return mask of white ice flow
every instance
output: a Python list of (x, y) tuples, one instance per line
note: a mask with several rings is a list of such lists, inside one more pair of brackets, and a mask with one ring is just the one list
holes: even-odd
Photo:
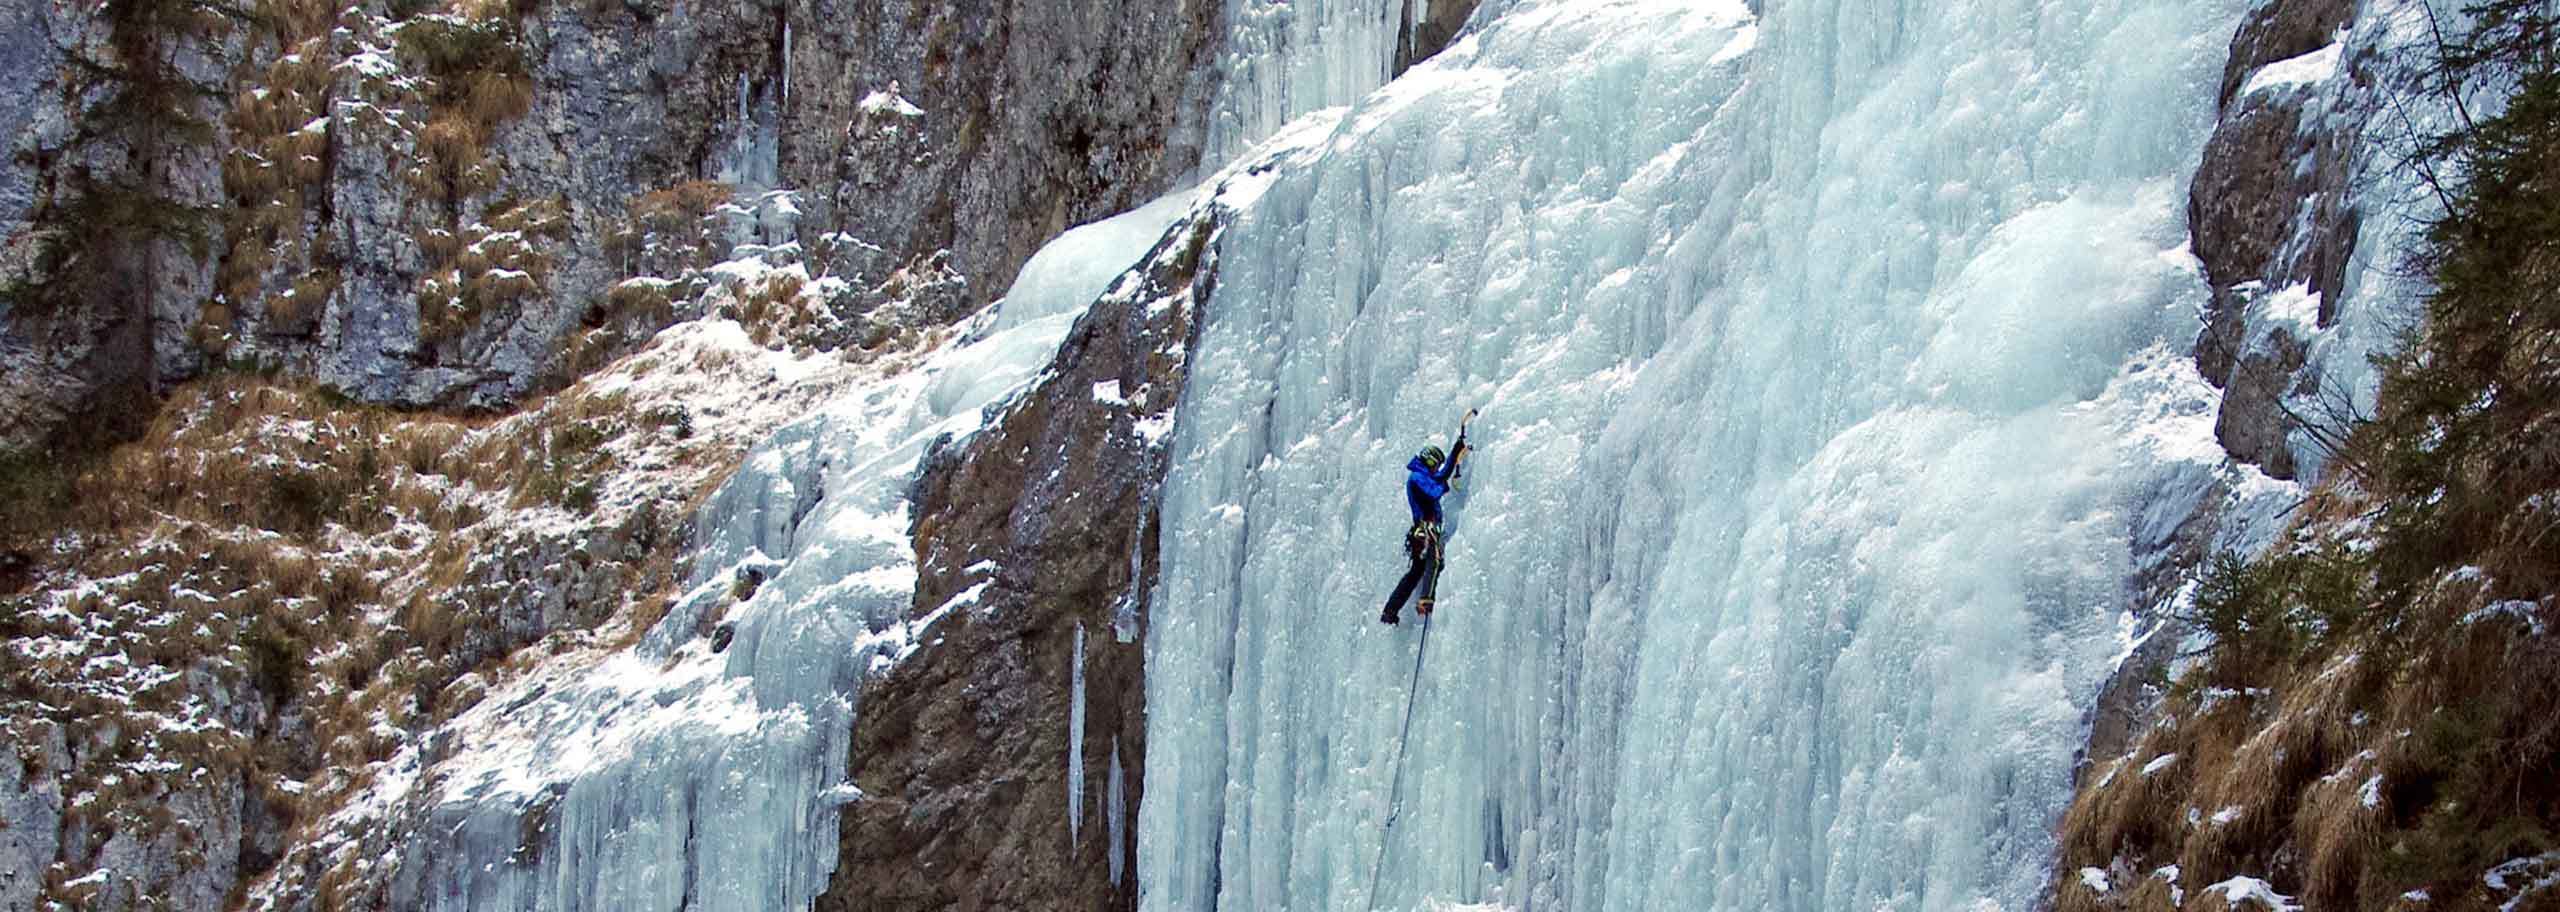
[[(930, 643), (936, 614), (908, 621), (916, 577), (907, 496), (921, 456), (934, 439), (976, 431), (986, 410), (1018, 393), (1046, 366), (1076, 317), (1184, 211), (1187, 191), (1127, 215), (1071, 231), (1057, 242), (1075, 255), (1036, 259), (1022, 274), (997, 314), (981, 315), (975, 329), (894, 369), (762, 442), (700, 512), (688, 591), (634, 649), (555, 659), (484, 702), (435, 738), (430, 754), (448, 759), (419, 774), (420, 754), (403, 754), (391, 779), (427, 781), (422, 791), (382, 796), (382, 801), (423, 801), (431, 820), (408, 850), (394, 893), (410, 908), (449, 909), (741, 912), (808, 908), (836, 865), (838, 806), (857, 797), (843, 780), (859, 682)], [(734, 604), (742, 569), (763, 576), (750, 598)], [(719, 650), (703, 630), (724, 619), (735, 635)]]
[[(1161, 586), (1149, 626), (1147, 744), (1138, 870), (1146, 910), (1414, 908), (1478, 902), (1543, 909), (1932, 910), (2036, 907), (2084, 711), (2110, 665), (2135, 563), (2221, 472), (2209, 389), (2187, 357), (2205, 290), (2185, 243), (2184, 200), (2241, 0), (1960, 0), (1936, 4), (1715, 0), (1520, 0), (1321, 130), (1227, 229), (1164, 491)], [(1479, 404), (1478, 455), (1455, 516), (1427, 664), (1409, 692), (1418, 630), (1374, 621), (1402, 563), (1402, 463)], [(1401, 794), (1388, 795), (1406, 700), (1417, 700)]]
[(1401, 21), (1419, 16), (1426, 0), (1222, 0), (1227, 33), (1220, 45), (1218, 87), (1205, 126), (1203, 172), (1215, 171), (1302, 114), (1350, 103), (1386, 82), (1393, 66)]

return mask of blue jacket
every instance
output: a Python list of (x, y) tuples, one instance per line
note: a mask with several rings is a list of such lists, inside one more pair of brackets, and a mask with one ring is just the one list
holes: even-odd
[(1427, 520), (1436, 524), (1443, 518), (1439, 500), (1448, 492), (1448, 482), (1456, 470), (1458, 462), (1456, 458), (1446, 459), (1436, 472), (1425, 465), (1417, 455), (1408, 465), (1409, 475), (1407, 487), (1408, 503), (1416, 523)]

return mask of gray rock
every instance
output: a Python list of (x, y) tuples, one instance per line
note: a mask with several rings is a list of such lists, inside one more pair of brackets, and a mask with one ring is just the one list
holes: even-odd
[[(1009, 284), (1022, 262), (1044, 242), (1071, 226), (1124, 211), (1155, 196), (1198, 163), (1201, 138), (1193, 127), (1216, 85), (1207, 64), (1222, 30), (1223, 3), (1194, 0), (1143, 10), (1101, 0), (975, 0), (875, 3), (846, 0), (794, 0), (791, 86), (780, 141), (780, 171), (786, 184), (827, 190), (847, 232), (883, 249), (889, 264), (904, 264), (946, 248), (980, 302)], [(863, 101), (894, 87), (920, 114), (904, 116), (864, 111)]]
[[(259, 162), (259, 139), (235, 132), (222, 103), (206, 105), (211, 141), (89, 142), (66, 149), (116, 86), (96, 76), (59, 85), (69, 54), (97, 55), (112, 42), (102, 21), (37, 0), (0, 0), (0, 23), (52, 40), (54, 55), (20, 55), (0, 71), (22, 156), (0, 167), (0, 268), (64, 292), (77, 304), (52, 315), (0, 303), (0, 349), (16, 355), (0, 376), (0, 446), (30, 446), (107, 400), (147, 415), (152, 393), (227, 359), (279, 366), (367, 400), (422, 407), (497, 409), (564, 383), (599, 360), (569, 343), (592, 326), (608, 332), (581, 345), (625, 351), (673, 316), (617, 312), (609, 292), (636, 264), (610, 249), (640, 196), (700, 179), (811, 191), (789, 244), (860, 253), (830, 267), (864, 292), (845, 308), (858, 313), (901, 295), (879, 285), (899, 268), (950, 272), (952, 295), (927, 315), (947, 320), (977, 309), (1050, 236), (1153, 197), (1197, 162), (1196, 115), (1214, 86), (1208, 61), (1222, 6), (1199, 1), (1140, 16), (1111, 3), (752, 0), (543, 4), (503, 26), (529, 75), (530, 108), (494, 127), (485, 146), (494, 177), (445, 201), (430, 196), (419, 139), (434, 108), (400, 73), (368, 74), (345, 61), (394, 46), (377, 4), (362, 4), (323, 45), (330, 64), (317, 183), (299, 188), (300, 223), (234, 251), (225, 241), (265, 199), (232, 200), (222, 162)], [(202, 254), (168, 240), (133, 245), (97, 287), (73, 288), (34, 263), (41, 233), (26, 214), (76, 166), (210, 214)], [(457, 319), (421, 319), (421, 287), (445, 264), (420, 242), (440, 232), (470, 240), (478, 225), (535, 204), (558, 208), (522, 260), (498, 264), (530, 275)], [(254, 94), (286, 51), (268, 31), (242, 29), (168, 52), (166, 66), (227, 102)], [(918, 105), (916, 116), (865, 114), (863, 100), (896, 83)], [(266, 306), (300, 285), (293, 307)], [(214, 288), (216, 273), (235, 276), (232, 289)]]
[(2304, 365), (2301, 342), (2286, 336), (2275, 342), (2250, 325), (2251, 289), (2282, 289), (2301, 282), (2322, 298), (2320, 324), (2328, 325), (2355, 242), (2359, 218), (2350, 206), (2349, 176), (2355, 156), (2366, 153), (2360, 111), (2342, 107), (2339, 95), (2326, 89), (2277, 89), (2242, 96), (2235, 93), (2258, 67), (2323, 48), (2355, 12), (2348, 0), (2279, 0), (2257, 7), (2236, 34), (2223, 79), (2221, 116), (2191, 185), (2189, 214), (2195, 249), (2212, 291), (2195, 352), (2199, 370), (2228, 393), (2216, 433), (2233, 458), (2255, 464), (2277, 478), (2292, 478), (2298, 470), (2288, 442), (2295, 423), (2283, 408), (2286, 396), (2318, 379), (2294, 376)]
[(60, 727), (43, 723), (35, 732), (13, 732), (11, 750), (0, 751), (0, 909), (33, 909), (45, 885), (45, 873), (59, 853), (63, 798), (57, 772), (69, 767), (70, 760)]

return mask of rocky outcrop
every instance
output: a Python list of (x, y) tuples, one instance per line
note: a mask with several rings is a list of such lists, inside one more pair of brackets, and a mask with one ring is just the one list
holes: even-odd
[[(2350, 92), (2338, 91), (2334, 71), (2349, 61), (2343, 41), (2356, 7), (2347, 0), (2272, 0), (2252, 9), (2235, 34), (2221, 82), (2219, 123), (2203, 152), (2188, 200), (2192, 248), (2204, 267), (2211, 293), (2193, 355), (2203, 377), (2225, 390), (2214, 433), (2235, 462), (2253, 464), (2277, 479), (2297, 475), (2292, 436), (2299, 424), (2286, 400), (2313, 392), (2320, 378), (2306, 370), (2306, 336), (2336, 319), (2330, 300), (2340, 294), (2359, 225), (2351, 203), (2350, 170), (2366, 149)], [(2136, 542), (2134, 604), (2145, 606), (2142, 639), (2103, 686), (2090, 715), (2091, 734), (2074, 777), (2085, 777), (2093, 761), (2120, 756), (2155, 719), (2162, 694), (2155, 673), (2173, 659), (2191, 628), (2173, 609), (2182, 588), (2212, 555), (2223, 532), (2231, 487), (2227, 478), (2211, 484), (2205, 497), (2178, 497), (2151, 491), (2145, 497), (2184, 511), (2159, 540)], [(2269, 73), (2277, 65), (2299, 72)]]
[(917, 485), (914, 531), (920, 571), (913, 612), (920, 618), (977, 585), (975, 608), (941, 620), (931, 646), (863, 690), (852, 752), (851, 777), (865, 796), (843, 812), (841, 860), (819, 909), (1136, 909), (1135, 816), (1143, 787), (1145, 618), (1156, 575), (1156, 494), (1167, 466), (1163, 441), (1186, 378), (1198, 313), (1214, 281), (1214, 222), (1205, 216), (1179, 225), (1070, 332), (1042, 382), (961, 446), (932, 453)]
[[(234, 9), (193, 0), (72, 4), (4, 0), (0, 20), (32, 50), (0, 67), (0, 119), (19, 139), (0, 173), (0, 273), (0, 450), (44, 444), (74, 415), (129, 414), (138, 426), (167, 384), (231, 363), (284, 368), (370, 402), (491, 409), (558, 386), (680, 316), (612, 293), (644, 260), (639, 208), (652, 194), (710, 181), (745, 191), (804, 190), (790, 221), (761, 242), (809, 258), (812, 272), (847, 280), (833, 307), (849, 317), (913, 295), (895, 276), (949, 272), (958, 291), (929, 319), (954, 320), (997, 295), (1030, 252), (1068, 226), (1132, 207), (1197, 162), (1196, 119), (1214, 85), (1207, 60), (1223, 5), (1197, 1), (1145, 16), (1103, 3), (751, 1), (427, 5), (380, 0), (344, 7), (272, 0)], [(184, 105), (123, 104), (168, 95)]]
[(1392, 72), (1397, 74), (1444, 49), (1455, 39), (1478, 4), (1476, 0), (1427, 0), (1417, 8), (1413, 3), (1399, 6), (1399, 30)]
[[(1217, 84), (1207, 64), (1222, 30), (1223, 2), (1188, 0), (1142, 10), (1103, 0), (975, 0), (877, 3), (797, 0), (789, 33), (797, 42), (780, 146), (784, 183), (827, 191), (846, 228), (891, 267), (945, 248), (981, 303), (998, 295), (1033, 251), (1068, 227), (1130, 209), (1156, 195), (1199, 162), (1197, 122)], [(857, 79), (841, 78), (847, 60), (860, 61)]]
[(219, 85), (239, 45), (226, 19), (196, 0), (65, 4), (36, 0), (0, 1), (0, 24), (11, 38), (10, 60), (0, 66), (0, 127), (10, 131), (9, 155), (0, 160), (0, 450), (21, 448), (60, 433), (77, 444), (132, 435), (147, 419), (158, 373), (189, 366), (171, 343), (211, 285), (206, 256), (218, 239), (219, 163), (210, 146), (199, 142), (215, 112), (198, 91)]
[[(2354, 115), (2321, 87), (2343, 62), (2342, 31), (2356, 9), (2349, 0), (2279, 0), (2256, 7), (2238, 31), (2221, 82), (2221, 117), (2192, 183), (2189, 214), (2195, 250), (2213, 290), (2195, 355), (2205, 377), (2225, 389), (2226, 397), (2215, 431), (2230, 454), (2279, 478), (2293, 478), (2298, 469), (2289, 439), (2298, 422), (2287, 413), (2286, 398), (2311, 391), (2318, 378), (2301, 375), (2308, 332), (2335, 321), (2333, 298), (2341, 293), (2359, 222), (2348, 183), (2355, 157), (2366, 149)], [(2301, 305), (2297, 285), (2315, 298), (2315, 326), (2275, 319), (2268, 311)], [(2278, 67), (2299, 68), (2300, 72), (2270, 72)]]
[[(49, 772), (70, 765), (60, 728), (49, 725), (40, 737), (23, 739), (13, 752), (0, 753), (0, 821), (55, 821), (63, 816), (63, 796), (59, 780)], [(57, 857), (61, 835), (59, 826), (11, 826), (0, 829), (0, 908), (34, 909), (47, 886), (45, 874)]]

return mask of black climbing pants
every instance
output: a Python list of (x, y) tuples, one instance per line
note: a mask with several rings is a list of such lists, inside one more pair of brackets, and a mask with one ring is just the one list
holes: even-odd
[(1411, 565), (1393, 591), (1382, 613), (1382, 618), (1398, 617), (1404, 604), (1419, 586), (1422, 611), (1427, 614), (1436, 597), (1436, 587), (1444, 561), (1441, 534), (1437, 524), (1425, 521), (1415, 523), (1404, 540)]

